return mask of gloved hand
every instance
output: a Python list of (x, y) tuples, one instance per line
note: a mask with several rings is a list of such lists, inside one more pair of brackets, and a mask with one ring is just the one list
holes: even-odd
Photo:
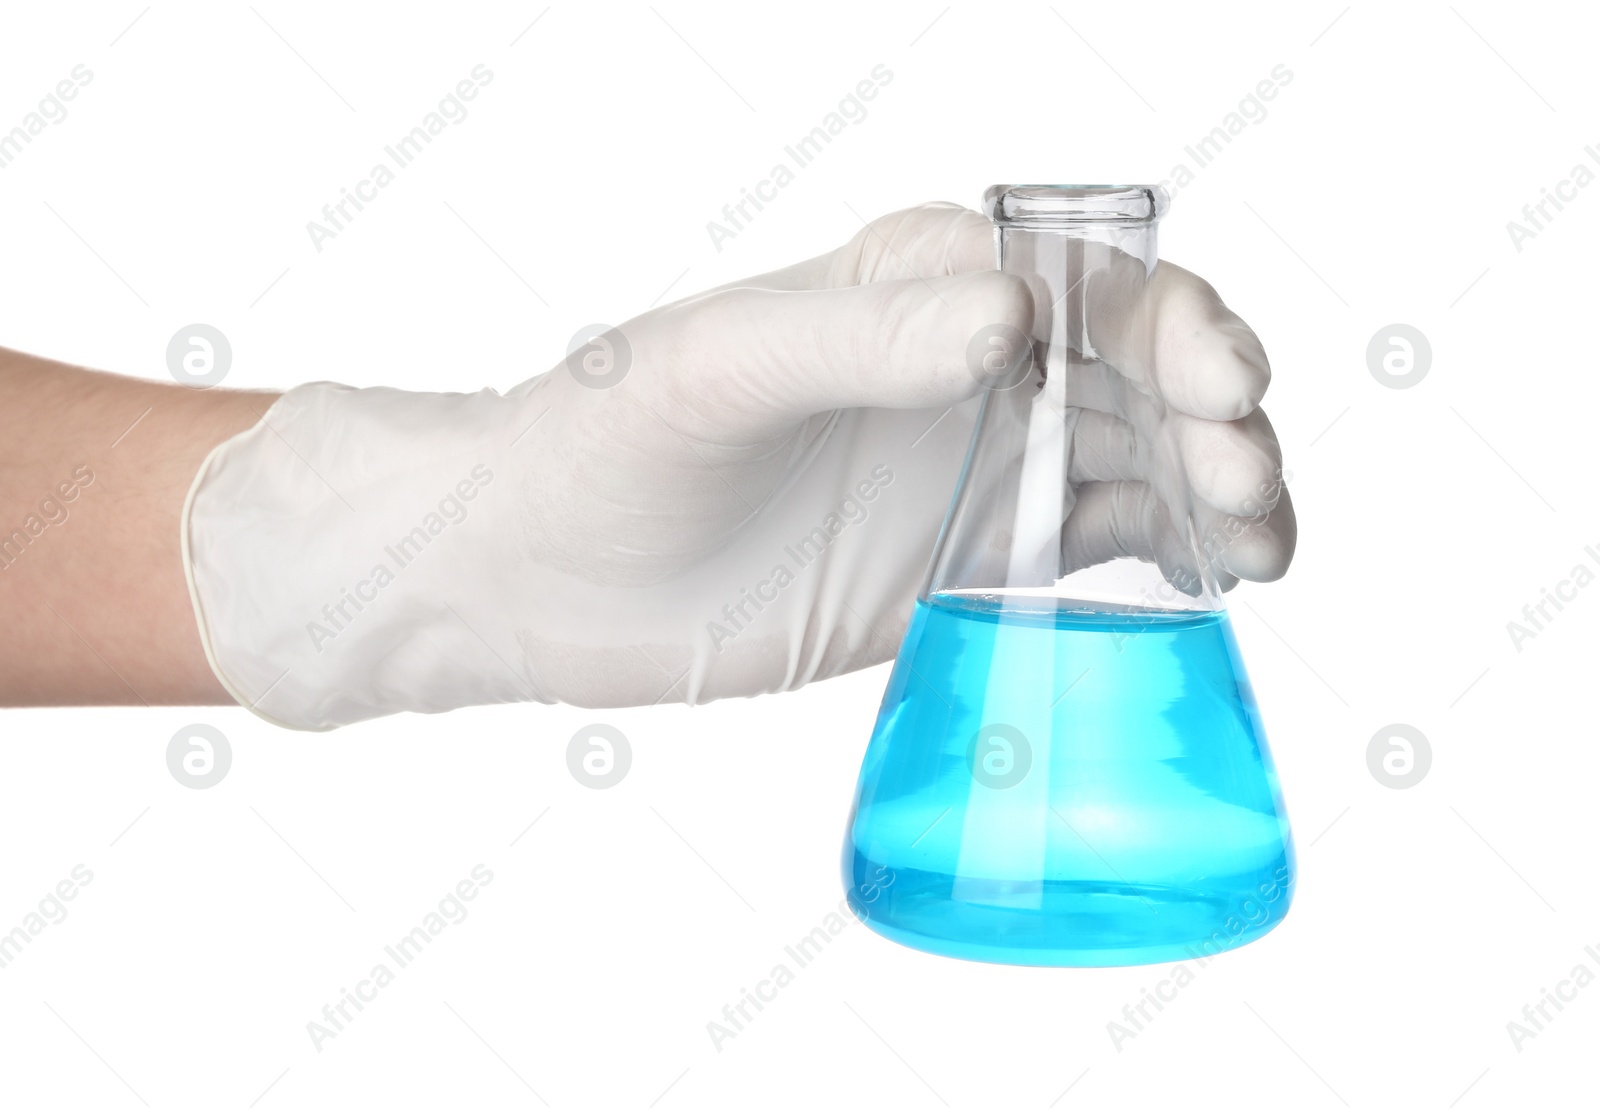
[[(969, 341), (994, 324), (1032, 330), (1035, 310), (1025, 283), (995, 270), (991, 224), (977, 212), (933, 204), (883, 217), (836, 252), (641, 314), (506, 395), (416, 393), (313, 382), (287, 392), (252, 429), (217, 447), (196, 476), (183, 517), (185, 565), (207, 655), (220, 680), (241, 703), (280, 725), (319, 730), (400, 710), (439, 711), (472, 704), (533, 700), (599, 707), (710, 699), (783, 690), (893, 658), (957, 478), (983, 388), (968, 361)], [(1081, 491), (1069, 534), (1094, 561), (1116, 553), (1151, 557), (1157, 529), (1139, 472), (1140, 422), (1171, 422), (1194, 484), (1203, 535), (1219, 527), (1234, 540), (1212, 557), (1222, 585), (1280, 577), (1291, 556), (1296, 529), (1286, 493), (1267, 516), (1260, 500), (1280, 468), (1277, 443), (1258, 404), (1269, 375), (1257, 338), (1199, 278), (1163, 262), (1134, 304), (1086, 307), (1106, 337), (1120, 337), (1128, 388), (1071, 401), (1105, 409), (1078, 422), (1116, 472)], [(1163, 400), (1164, 408), (1128, 407), (1135, 395)]]

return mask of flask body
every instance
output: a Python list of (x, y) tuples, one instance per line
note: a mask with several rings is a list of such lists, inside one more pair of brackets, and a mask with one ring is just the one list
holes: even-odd
[[(850, 905), (869, 927), (904, 945), (964, 959), (1061, 966), (1136, 964), (1205, 956), (1255, 940), (1283, 920), (1297, 875), (1286, 811), (1253, 692), (1212, 571), (1216, 543), (1197, 532), (1191, 492), (1157, 398), (1112, 364), (1139, 327), (1139, 294), (1155, 265), (1155, 225), (1165, 208), (1161, 192), (1140, 187), (995, 187), (988, 196), (1003, 269), (1023, 276), (1033, 290), (1036, 318), (1025, 356), (997, 335), (998, 358), (974, 366), (990, 376), (965, 468), (901, 648), (863, 762), (842, 860)], [(1118, 481), (1138, 484), (1157, 543), (1139, 555), (1111, 552), (1072, 518), (1094, 514)], [(1093, 459), (1104, 415), (1084, 415), (1093, 405), (1139, 429), (1142, 448), (1129, 476), (1113, 478)]]

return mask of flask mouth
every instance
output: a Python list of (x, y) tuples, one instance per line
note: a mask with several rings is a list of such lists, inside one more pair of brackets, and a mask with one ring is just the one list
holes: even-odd
[(983, 196), (983, 212), (999, 226), (1034, 228), (1055, 228), (1086, 224), (1140, 225), (1157, 222), (1168, 210), (1169, 196), (1163, 187), (1144, 185), (1002, 185), (991, 186)]

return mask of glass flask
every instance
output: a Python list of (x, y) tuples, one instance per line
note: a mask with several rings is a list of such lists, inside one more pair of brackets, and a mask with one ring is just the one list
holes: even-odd
[[(1168, 204), (1163, 189), (1137, 186), (995, 186), (984, 195), (1003, 270), (1023, 277), (1033, 292), (1035, 323), (1030, 338), (998, 326), (975, 340), (985, 392), (968, 455), (889, 683), (862, 767), (842, 859), (849, 902), (867, 926), (901, 944), (950, 957), (1018, 964), (1100, 967), (1199, 958), (1255, 940), (1281, 921), (1290, 905), (1296, 873), (1288, 822), (1260, 716), (1210, 562), (1222, 540), (1199, 537), (1190, 487), (1161, 399), (1114, 365), (1138, 362), (1138, 338), (1153, 327), (1140, 294), (1156, 267), (1156, 227)], [(1150, 546), (1095, 528), (1119, 494), (1140, 515)], [(1137, 433), (1132, 460), (1108, 462), (1102, 432), (1112, 415), (1128, 422)]]

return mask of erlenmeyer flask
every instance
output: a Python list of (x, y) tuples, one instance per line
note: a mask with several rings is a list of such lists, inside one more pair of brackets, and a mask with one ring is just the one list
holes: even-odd
[[(1209, 562), (1217, 541), (1198, 537), (1190, 489), (1160, 399), (1112, 367), (1143, 328), (1141, 292), (1156, 264), (1156, 224), (1167, 208), (1164, 190), (1137, 186), (996, 186), (984, 198), (996, 228), (1001, 269), (1025, 277), (1034, 294), (1036, 320), (1032, 338), (996, 336), (974, 439), (867, 748), (843, 854), (850, 904), (868, 926), (899, 943), (948, 956), (1018, 964), (1088, 966), (1146, 963), (1211, 954), (1259, 938), (1286, 915), (1296, 876), (1287, 818), (1253, 694)], [(1139, 499), (1155, 542), (1142, 557), (1117, 556), (1117, 532), (1086, 529), (1116, 496)], [(1132, 481), (1102, 457), (1108, 414), (1126, 420), (1139, 435)]]

